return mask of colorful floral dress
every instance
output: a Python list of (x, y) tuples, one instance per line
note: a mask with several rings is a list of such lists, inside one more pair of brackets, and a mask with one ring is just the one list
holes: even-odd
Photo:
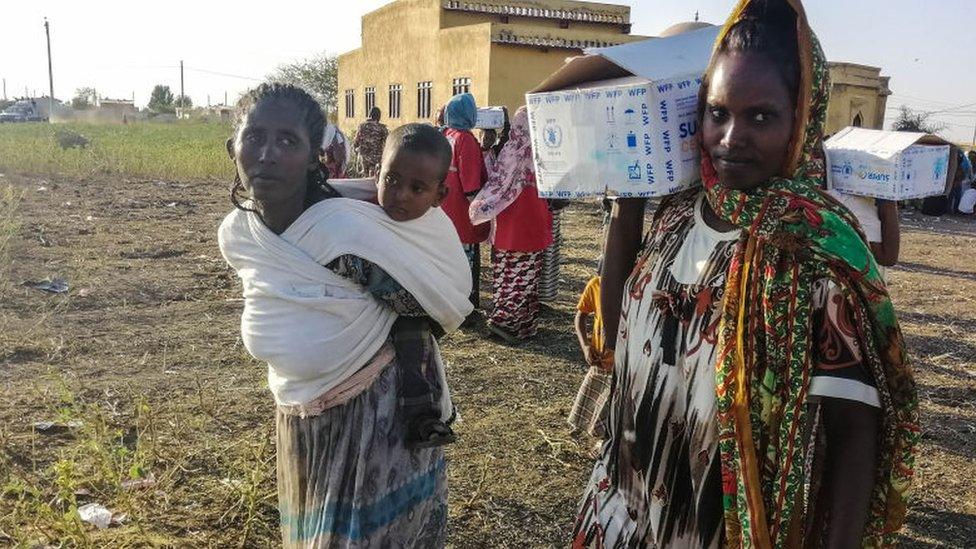
[[(718, 232), (702, 221), (702, 193), (692, 192), (676, 196), (662, 205), (648, 234), (634, 270), (627, 283), (618, 341), (608, 440), (594, 468), (580, 507), (572, 547), (720, 547), (723, 539), (724, 519), (715, 369), (721, 309), (728, 269), (742, 231)], [(879, 407), (878, 396), (872, 376), (862, 365), (846, 301), (829, 279), (818, 280), (813, 287), (817, 349), (810, 400), (821, 397), (844, 398)]]

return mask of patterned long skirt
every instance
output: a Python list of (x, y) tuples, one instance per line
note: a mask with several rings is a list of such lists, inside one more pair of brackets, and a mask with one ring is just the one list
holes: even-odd
[(561, 230), (561, 212), (553, 212), (552, 219), (552, 229), (553, 241), (551, 245), (545, 249), (541, 276), (539, 284), (539, 299), (544, 302), (549, 302), (554, 301), (558, 294), (561, 259), (561, 247), (562, 243)]
[(304, 418), (277, 411), (277, 459), (279, 504), (283, 547), (296, 549), (416, 547), (444, 547), (446, 540), (447, 512), (447, 486), (445, 457), (442, 449), (409, 451), (404, 445), (406, 426), (402, 415), (397, 413), (397, 391), (399, 371), (394, 360), (379, 376), (370, 388), (343, 405), (332, 408), (319, 415)]
[(542, 269), (543, 252), (521, 252), (500, 250), (492, 248), (492, 268), (494, 287), (493, 295), (494, 307), (488, 320), (489, 324), (499, 327), (515, 337), (522, 339), (536, 335), (540, 307), (538, 293), (539, 276)]

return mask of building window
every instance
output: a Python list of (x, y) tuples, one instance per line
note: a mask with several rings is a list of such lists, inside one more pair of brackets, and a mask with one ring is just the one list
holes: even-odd
[(376, 106), (375, 87), (371, 86), (365, 88), (365, 102), (364, 100), (366, 114), (368, 115), (371, 110)]
[(346, 118), (355, 118), (355, 90), (349, 89), (345, 91), (345, 114)]
[(452, 95), (456, 95), (466, 93), (470, 93), (471, 83), (471, 77), (462, 77), (460, 78), (454, 78), (452, 86)]
[(419, 82), (417, 90), (417, 117), (421, 119), (430, 118), (431, 114), (432, 98), (432, 81), (427, 81), (425, 82)]
[(391, 118), (400, 118), (401, 114), (401, 106), (402, 84), (391, 84), (389, 87), (389, 112), (388, 116)]

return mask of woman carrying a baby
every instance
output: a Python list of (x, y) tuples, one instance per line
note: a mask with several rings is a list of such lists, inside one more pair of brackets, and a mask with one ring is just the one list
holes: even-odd
[[(232, 197), (235, 207), (219, 227), (221, 253), (242, 279), (245, 303), (241, 324), (242, 341), (252, 356), (269, 364), (268, 382), (276, 402), (278, 493), (284, 547), (443, 547), (447, 520), (446, 464), (441, 444), (454, 439), (448, 424), (452, 411), (436, 341), (429, 335), (453, 332), (470, 312), (471, 279), (465, 255), (449, 219), (437, 206), (444, 195), (443, 182), (451, 156), (444, 158), (442, 136), (433, 128), (406, 125), (389, 144), (377, 186), (330, 182), (318, 158), (326, 122), (318, 103), (298, 87), (265, 83), (241, 98), (237, 130), (226, 146), (238, 169)], [(400, 325), (402, 318), (424, 318), (423, 324)], [(405, 395), (414, 384), (434, 389)], [(400, 367), (408, 359), (412, 368)]]

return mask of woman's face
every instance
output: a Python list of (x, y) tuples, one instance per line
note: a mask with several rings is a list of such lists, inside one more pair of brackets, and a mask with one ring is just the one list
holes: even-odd
[(300, 196), (304, 199), (308, 172), (316, 167), (319, 150), (313, 150), (308, 133), (303, 122), (303, 114), (300, 109), (285, 102), (274, 100), (264, 100), (258, 102), (246, 116), (236, 136), (227, 142), (228, 152), (235, 161), (237, 170), (244, 186), (254, 200), (265, 203), (286, 201)]
[(497, 144), (498, 138), (496, 130), (492, 129), (486, 129), (482, 130), (481, 139), (481, 148), (486, 151), (492, 148)]
[(771, 178), (781, 174), (789, 148), (794, 122), (794, 106), (790, 91), (778, 69), (767, 56), (755, 53), (726, 53), (720, 55), (711, 74), (703, 119), (703, 144), (715, 167), (720, 182), (728, 188), (746, 190), (756, 187)]

